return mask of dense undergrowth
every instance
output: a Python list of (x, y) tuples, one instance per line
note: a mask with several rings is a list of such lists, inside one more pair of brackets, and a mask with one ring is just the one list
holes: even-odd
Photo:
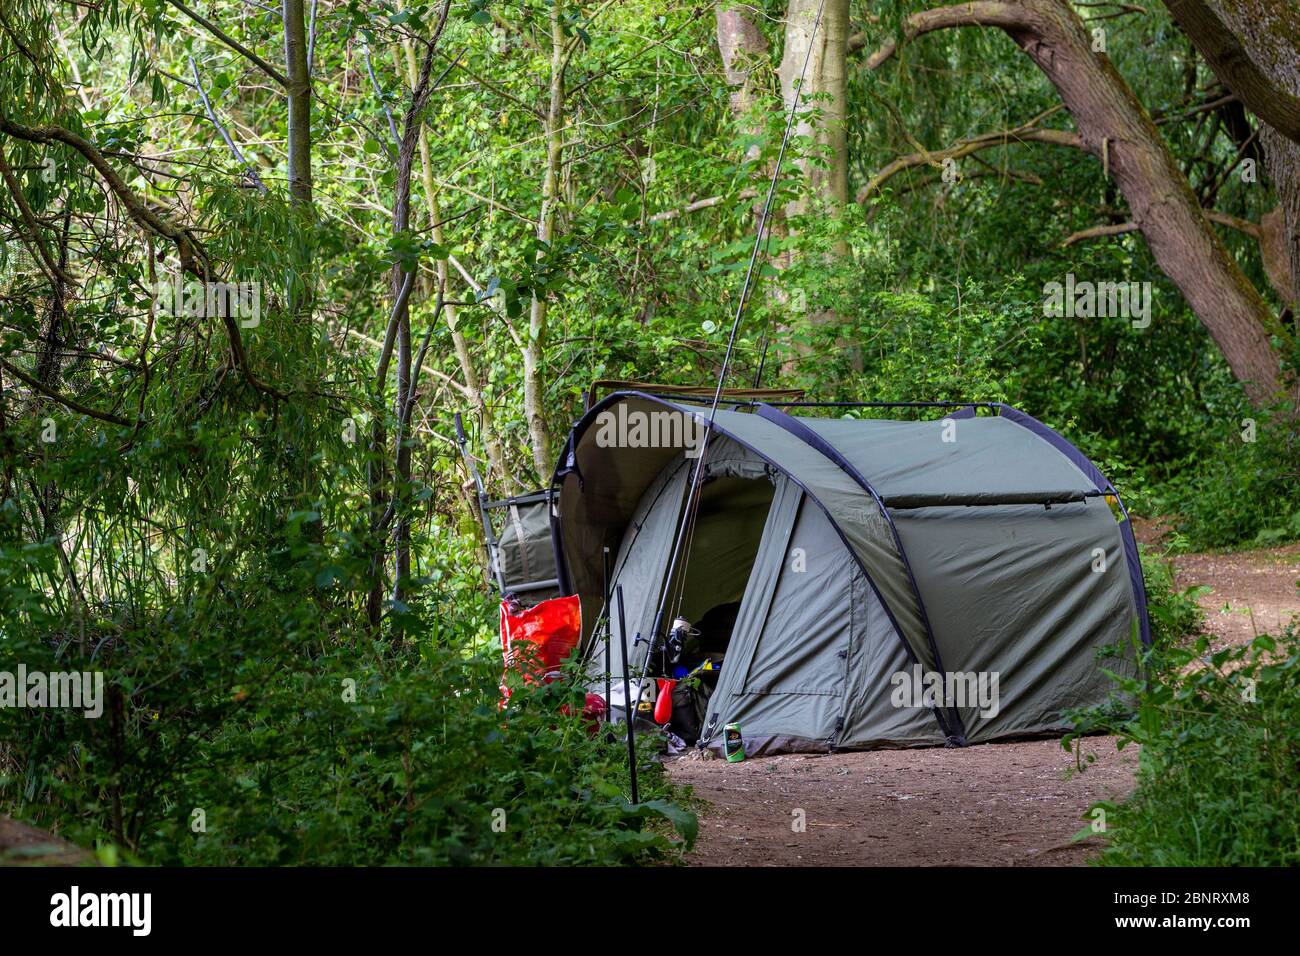
[(1147, 677), (1126, 682), (1126, 690), (1141, 696), (1137, 717), (1115, 728), (1124, 742), (1141, 745), (1137, 790), (1126, 802), (1100, 805), (1107, 812), (1107, 843), (1098, 860), (1102, 865), (1120, 866), (1294, 866), (1300, 863), (1300, 794), (1296, 793), (1300, 763), (1300, 636), (1294, 628), (1277, 637), (1261, 636), (1248, 645), (1210, 653), (1204, 636), (1186, 647), (1166, 649), (1150, 662)]
[(583, 695), (571, 685), (515, 686), (508, 708), (500, 708), (501, 654), (478, 634), (493, 615), (489, 602), (462, 597), (460, 618), (426, 627), (417, 608), (407, 615), (397, 640), (338, 629), (326, 596), (309, 588), (269, 591), (264, 580), (225, 579), (184, 606), (84, 620), (74, 632), (66, 630), (67, 619), (42, 613), (42, 594), (25, 587), (13, 570), (55, 560), (48, 548), (4, 552), (4, 621), (23, 618), (34, 626), (1, 628), (7, 653), (33, 671), (100, 670), (105, 676), (103, 714), (91, 720), (74, 709), (0, 709), (0, 803), (16, 816), (98, 851), (104, 861), (173, 865), (604, 864), (673, 860), (696, 825), (691, 815), (665, 800), (673, 795), (660, 767), (643, 754), (639, 805), (629, 805), (625, 746), (591, 734), (580, 716)]
[(1106, 843), (1096, 861), (1103, 866), (1293, 866), (1300, 862), (1300, 628), (1294, 624), (1279, 636), (1260, 635), (1247, 645), (1211, 650), (1210, 638), (1198, 632), (1202, 616), (1195, 600), (1200, 588), (1176, 589), (1167, 561), (1150, 557), (1145, 563), (1154, 639), (1137, 675), (1117, 677), (1118, 693), (1137, 703), (1135, 711), (1118, 719), (1102, 709), (1080, 719), (1078, 731), (1117, 734), (1120, 748), (1140, 744), (1137, 784), (1131, 796), (1120, 802), (1101, 802), (1089, 810), (1089, 823), (1078, 836), (1102, 834)]

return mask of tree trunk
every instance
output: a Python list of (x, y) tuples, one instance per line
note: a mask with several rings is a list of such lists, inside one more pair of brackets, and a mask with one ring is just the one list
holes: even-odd
[(1300, 10), (1294, 0), (1165, 0), (1165, 5), (1221, 82), (1264, 122), (1291, 141), (1300, 144)]
[[(785, 43), (779, 75), (786, 110), (793, 108), (801, 71), (807, 61), (798, 108), (803, 111), (815, 106), (822, 114), (816, 123), (806, 119), (796, 120), (793, 136), (809, 137), (815, 150), (823, 151), (829, 168), (821, 168), (801, 158), (799, 165), (812, 184), (811, 194), (792, 204), (790, 214), (803, 214), (811, 208), (810, 199), (841, 205), (848, 201), (846, 120), (845, 97), (847, 46), (849, 33), (849, 0), (825, 0), (820, 24), (812, 36), (821, 0), (789, 0), (785, 29)], [(813, 96), (825, 97), (810, 103)]]
[[(433, 56), (431, 48), (426, 54), (421, 73), (412, 88), (410, 102), (406, 111), (398, 153), (392, 223), (394, 237), (402, 237), (409, 231), (411, 218), (411, 178), (415, 155), (423, 122), (421, 114)], [(396, 307), (392, 320), (396, 327), (397, 380), (394, 407), (395, 418), (400, 423), (411, 400), (411, 381), (413, 357), (410, 317), (410, 295), (402, 297), (402, 291), (408, 282), (414, 283), (416, 266), (407, 267), (399, 262), (394, 264), (391, 275), (391, 291)], [(394, 480), (393, 497), (397, 503), (396, 511), (394, 600), (403, 600), (410, 575), (410, 522), (406, 504), (409, 497), (412, 474), (410, 444), (399, 425), (396, 433), (398, 444), (394, 451)]]
[(1166, 6), (1221, 82), (1264, 124), (1260, 133), (1269, 177), (1278, 198), (1280, 216), (1265, 217), (1261, 244), (1270, 278), (1276, 288), (1285, 266), (1286, 279), (1278, 290), (1284, 300), (1294, 306), (1300, 302), (1300, 7), (1292, 0), (1166, 0)]
[[(535, 235), (546, 246), (537, 253), (539, 258), (546, 256), (554, 238), (563, 134), (565, 39), (562, 25), (563, 7), (561, 0), (553, 0), (550, 13), (551, 39), (551, 61), (548, 108), (545, 115), (544, 132), (546, 147), (542, 198)], [(534, 464), (539, 480), (544, 483), (549, 480), (554, 467), (545, 415), (544, 381), (542, 372), (548, 313), (546, 296), (534, 294), (530, 308), (528, 336), (523, 348), (525, 399), (525, 412)]]
[[(1296, 331), (1300, 333), (1300, 145), (1284, 137), (1271, 128), (1263, 127), (1261, 134), (1268, 173), (1279, 203), (1278, 208), (1261, 219), (1261, 244), (1270, 278), (1282, 299), (1296, 310)], [(1266, 247), (1267, 239), (1272, 239), (1272, 243)]]
[(1092, 52), (1089, 32), (1075, 11), (1062, 0), (1021, 0), (1028, 17), (1028, 29), (1011, 31), (1012, 37), (1056, 86), (1088, 150), (1102, 158), (1129, 206), (1133, 220), (1142, 231), (1160, 268), (1169, 276), (1206, 327), (1253, 402), (1269, 401), (1280, 387), (1280, 364), (1266, 331), (1277, 319), (1218, 238), (1149, 115), (1106, 56)]
[(304, 0), (283, 0), (282, 9), (286, 60), (288, 108), (288, 128), (287, 143), (289, 193), (294, 204), (312, 205), (311, 134), (311, 84), (307, 61), (307, 43), (304, 6)]
[[(726, 81), (731, 88), (730, 101), (733, 112), (744, 131), (756, 138), (762, 134), (763, 124), (757, 115), (758, 91), (756, 73), (760, 76), (767, 64), (768, 44), (761, 32), (746, 15), (746, 8), (720, 5), (715, 12), (717, 42)], [(755, 141), (747, 150), (746, 158), (751, 161), (758, 157), (762, 147)]]
[[(815, 119), (797, 118), (791, 135), (809, 138), (812, 152), (821, 154), (827, 163), (825, 167), (802, 158), (797, 162), (808, 182), (808, 189), (785, 209), (787, 219), (821, 211), (837, 214), (848, 199), (848, 159), (846, 129), (846, 77), (849, 30), (849, 0), (810, 0), (789, 0), (785, 28), (785, 40), (779, 78), (786, 110), (795, 109), (803, 113), (813, 107), (821, 113)], [(839, 316), (830, 309), (815, 312), (810, 320), (817, 325), (835, 325)], [(837, 241), (831, 249), (831, 258), (842, 259), (848, 256), (847, 244)], [(783, 289), (782, 300), (791, 302), (791, 290)], [(806, 301), (806, 296), (796, 296), (798, 302)], [(852, 349), (851, 342), (841, 345)]]

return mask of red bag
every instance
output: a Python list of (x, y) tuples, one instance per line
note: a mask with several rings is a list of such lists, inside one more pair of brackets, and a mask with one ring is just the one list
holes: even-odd
[[(544, 601), (530, 609), (512, 615), (505, 601), (500, 604), (500, 628), (504, 661), (507, 670), (514, 669), (522, 673), (526, 682), (549, 681), (558, 676), (561, 664), (578, 645), (581, 634), (580, 597), (574, 595)], [(509, 691), (503, 680), (502, 688), (503, 698), (509, 698)]]

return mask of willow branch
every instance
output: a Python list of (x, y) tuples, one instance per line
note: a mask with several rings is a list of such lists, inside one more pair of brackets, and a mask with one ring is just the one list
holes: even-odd
[(125, 427), (131, 427), (134, 423), (126, 419), (108, 412), (100, 411), (81, 404), (57, 391), (0, 357), (0, 366), (12, 375), (36, 391), (71, 410), (99, 420)]

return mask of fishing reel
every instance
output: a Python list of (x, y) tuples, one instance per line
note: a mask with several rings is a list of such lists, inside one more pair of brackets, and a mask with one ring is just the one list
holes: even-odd
[(681, 658), (689, 638), (698, 636), (700, 632), (692, 626), (690, 622), (681, 617), (676, 617), (665, 643), (665, 650), (666, 664), (671, 665), (677, 664)]

